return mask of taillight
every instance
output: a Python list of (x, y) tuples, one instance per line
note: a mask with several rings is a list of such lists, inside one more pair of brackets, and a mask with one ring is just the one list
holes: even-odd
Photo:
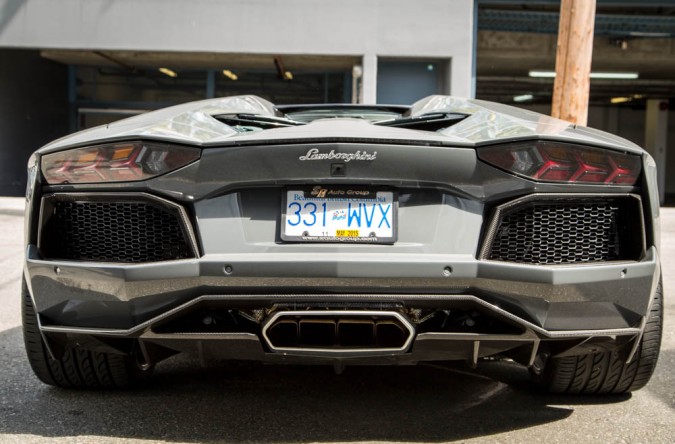
[(518, 174), (537, 181), (621, 185), (634, 185), (639, 177), (641, 169), (641, 156), (603, 149), (555, 142), (541, 141), (479, 148), (477, 152), (480, 159), (492, 165), (510, 172)]
[(48, 184), (96, 183), (134, 181), (148, 179), (169, 172), (186, 165), (200, 158), (200, 150), (195, 148), (172, 146), (164, 144), (143, 142), (123, 142), (80, 148), (44, 155), (41, 159), (41, 170)]

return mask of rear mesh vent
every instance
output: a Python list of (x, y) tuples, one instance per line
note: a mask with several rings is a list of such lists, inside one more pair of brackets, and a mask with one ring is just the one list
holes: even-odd
[(623, 260), (637, 260), (642, 250), (642, 230), (640, 219), (639, 201), (635, 199), (613, 199), (609, 200), (572, 202), (568, 201), (532, 202), (510, 208), (501, 213), (487, 258), (493, 260), (532, 264), (571, 264)]
[(194, 257), (187, 241), (188, 237), (175, 210), (163, 207), (150, 201), (86, 201), (60, 200), (51, 202), (53, 212), (43, 228), (41, 249), (48, 258), (74, 260), (135, 263), (179, 259)]

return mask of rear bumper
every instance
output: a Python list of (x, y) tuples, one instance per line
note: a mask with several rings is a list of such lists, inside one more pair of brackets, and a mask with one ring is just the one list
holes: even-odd
[(503, 311), (527, 324), (541, 335), (567, 331), (631, 329), (639, 326), (649, 307), (660, 273), (657, 249), (651, 247), (642, 261), (575, 266), (536, 266), (475, 260), (471, 258), (436, 255), (339, 255), (323, 254), (287, 255), (279, 254), (207, 255), (199, 259), (136, 265), (44, 261), (38, 258), (36, 246), (28, 246), (25, 274), (37, 310), (45, 326), (93, 329), (130, 334), (152, 325), (153, 320), (207, 298), (222, 301), (234, 308), (239, 305), (263, 307), (298, 301), (322, 302), (399, 302), (407, 306), (441, 307), (458, 299), (472, 297), (479, 303)]
[[(54, 357), (70, 344), (101, 351), (126, 353), (139, 347), (145, 362), (157, 362), (176, 352), (198, 353), (202, 358), (249, 360), (274, 363), (354, 365), (367, 364), (413, 364), (420, 361), (463, 360), (475, 365), (481, 358), (502, 354), (530, 366), (541, 352), (557, 355), (586, 353), (601, 350), (618, 350), (630, 361), (643, 330), (645, 319), (661, 272), (656, 248), (650, 248), (642, 261), (580, 266), (527, 266), (452, 257), (366, 257), (340, 255), (339, 259), (318, 253), (312, 257), (265, 255), (204, 256), (200, 259), (139, 265), (120, 265), (45, 261), (38, 258), (36, 246), (28, 247), (25, 274), (39, 316), (40, 328)], [(265, 326), (279, 311), (317, 307), (331, 307), (339, 317), (340, 310), (355, 310), (375, 306), (406, 323), (411, 310), (475, 311), (511, 328), (500, 331), (429, 331), (416, 323), (408, 344), (392, 350), (275, 348), (264, 333)], [(264, 312), (258, 324), (248, 328), (218, 331), (188, 331), (162, 329), (169, 322), (202, 310), (225, 313), (244, 309)]]
[[(215, 306), (223, 302), (232, 303), (234, 295), (222, 296), (200, 296), (130, 329), (109, 329), (47, 325), (40, 326), (51, 353), (56, 357), (69, 344), (100, 351), (116, 353), (127, 353), (133, 349), (140, 349), (144, 362), (151, 363), (159, 361), (175, 353), (185, 352), (199, 355), (201, 359), (250, 360), (269, 363), (355, 365), (402, 365), (428, 361), (442, 361), (457, 360), (466, 361), (474, 366), (483, 358), (504, 354), (526, 366), (531, 366), (542, 351), (557, 356), (595, 352), (602, 350), (618, 350), (629, 362), (643, 331), (643, 320), (633, 327), (626, 326), (625, 319), (620, 328), (597, 328), (590, 330), (551, 331), (537, 326), (473, 295), (448, 296), (444, 295), (407, 295), (405, 299), (413, 305), (416, 301), (442, 307), (454, 307), (468, 304), (513, 325), (518, 331), (487, 333), (441, 332), (416, 332), (412, 330), (408, 340), (401, 347), (370, 349), (292, 347), (276, 348), (264, 329), (275, 320), (273, 315), (262, 325), (262, 332), (167, 332), (154, 328), (200, 305)], [(401, 318), (408, 325), (412, 324), (397, 311), (381, 311), (377, 313)], [(345, 295), (348, 300), (373, 300), (372, 295)], [(281, 315), (305, 316), (305, 312), (279, 311)], [(402, 295), (377, 295), (389, 301), (398, 299)], [(605, 310), (604, 323), (615, 316), (611, 310)], [(238, 295), (242, 299), (256, 299), (255, 295)], [(316, 296), (302, 295), (309, 300), (316, 300)], [(340, 316), (343, 312), (335, 310), (330, 313)], [(349, 315), (360, 311), (344, 312)], [(298, 297), (299, 305), (304, 297)]]

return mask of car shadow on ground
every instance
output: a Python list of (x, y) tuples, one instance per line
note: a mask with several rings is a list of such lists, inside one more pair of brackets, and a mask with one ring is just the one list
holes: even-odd
[(225, 365), (203, 368), (193, 359), (178, 356), (159, 365), (153, 378), (143, 387), (125, 391), (68, 391), (44, 386), (33, 376), (23, 354), (20, 328), (0, 332), (0, 365), (9, 372), (0, 385), (0, 432), (4, 434), (27, 434), (48, 437), (93, 436), (111, 438), (195, 442), (293, 442), (378, 441), (439, 442), (481, 437), (563, 420), (574, 414), (571, 404), (623, 402), (631, 397), (586, 397), (546, 396), (533, 391), (527, 380), (527, 371), (510, 363), (488, 363), (476, 374), (460, 366), (428, 365), (413, 367), (348, 367), (343, 375), (335, 375), (331, 367), (264, 366), (255, 364)]

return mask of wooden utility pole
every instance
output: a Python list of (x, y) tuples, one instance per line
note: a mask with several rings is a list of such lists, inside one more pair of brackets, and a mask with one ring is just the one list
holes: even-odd
[(552, 106), (552, 116), (585, 126), (587, 122), (590, 83), (590, 77), (592, 56), (596, 0), (562, 0), (561, 7), (556, 59), (556, 74), (554, 86)]

